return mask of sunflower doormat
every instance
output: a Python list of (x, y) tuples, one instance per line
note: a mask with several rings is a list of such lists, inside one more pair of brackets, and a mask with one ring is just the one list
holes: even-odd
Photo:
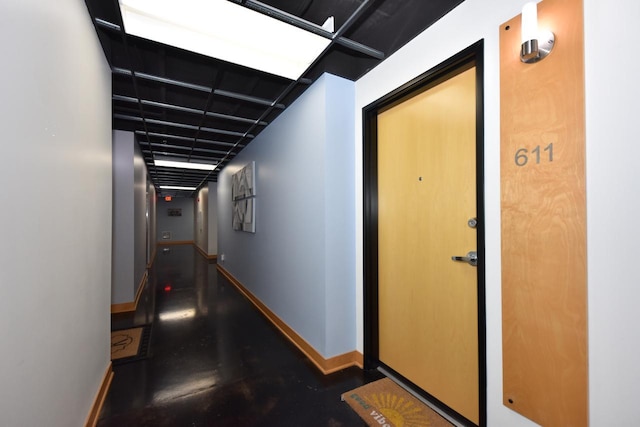
[(114, 364), (119, 364), (142, 359), (147, 357), (150, 334), (150, 328), (147, 324), (146, 326), (122, 330), (111, 331), (111, 358)]
[(385, 378), (344, 393), (341, 397), (370, 427), (452, 427), (450, 423), (388, 378)]

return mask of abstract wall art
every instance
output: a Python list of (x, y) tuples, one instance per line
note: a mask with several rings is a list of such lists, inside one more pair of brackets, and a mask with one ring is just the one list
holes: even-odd
[(255, 161), (248, 164), (232, 175), (232, 183), (233, 229), (237, 231), (242, 231), (254, 233), (256, 229), (255, 214)]
[(255, 196), (255, 162), (253, 161), (248, 164), (232, 175), (232, 200), (237, 200)]

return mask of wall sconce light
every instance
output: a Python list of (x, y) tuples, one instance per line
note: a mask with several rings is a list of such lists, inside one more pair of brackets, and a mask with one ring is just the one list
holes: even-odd
[(539, 32), (537, 18), (537, 2), (533, 1), (525, 4), (522, 10), (522, 25), (521, 32), (522, 40), (520, 57), (522, 62), (527, 63), (535, 63), (545, 58), (552, 51), (555, 41), (555, 37), (552, 31), (547, 31)]

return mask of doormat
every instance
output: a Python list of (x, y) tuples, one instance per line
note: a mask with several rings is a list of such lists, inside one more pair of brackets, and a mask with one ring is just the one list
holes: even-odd
[(352, 409), (371, 427), (449, 427), (453, 425), (437, 413), (403, 389), (389, 378), (384, 378), (342, 394), (341, 399), (349, 404)]
[(147, 357), (150, 338), (150, 325), (122, 330), (111, 331), (111, 359), (114, 365), (140, 360)]

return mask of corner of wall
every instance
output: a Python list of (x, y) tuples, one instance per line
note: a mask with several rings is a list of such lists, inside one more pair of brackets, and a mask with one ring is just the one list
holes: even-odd
[(325, 74), (326, 91), (325, 184), (325, 312), (326, 356), (333, 356), (356, 350), (356, 321), (355, 238), (355, 201), (353, 196), (355, 192), (355, 151), (352, 143), (355, 130), (354, 114), (355, 96), (355, 83), (337, 76)]
[(208, 185), (209, 190), (208, 205), (208, 216), (207, 220), (208, 224), (208, 255), (218, 255), (218, 207), (217, 196), (218, 182), (209, 182)]

